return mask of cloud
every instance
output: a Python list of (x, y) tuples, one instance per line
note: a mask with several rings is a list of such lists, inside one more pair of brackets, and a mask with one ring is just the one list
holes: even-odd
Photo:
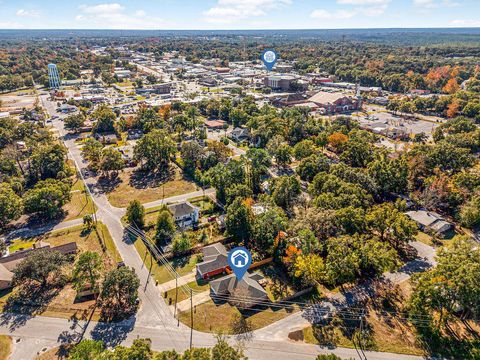
[(293, 0), (217, 0), (217, 4), (203, 13), (205, 21), (212, 23), (232, 23), (241, 20), (267, 15), (268, 11), (278, 9), (291, 4)]
[(460, 6), (460, 3), (450, 0), (413, 0), (413, 2), (414, 6), (429, 9), (444, 7), (455, 7)]
[(337, 0), (338, 5), (339, 4), (356, 5), (382, 5), (387, 4), (391, 1), (389, 0)]
[(126, 7), (118, 3), (100, 3), (102, 4), (90, 5), (80, 5), (78, 9), (82, 12), (76, 16), (75, 20), (81, 23), (85, 26), (96, 28), (125, 29), (155, 29), (159, 28), (164, 24), (163, 20), (157, 17), (148, 15), (144, 10), (128, 11)]
[(324, 9), (318, 9), (316, 10), (315, 10), (311, 13), (310, 17), (316, 19), (347, 19), (357, 15), (357, 11), (338, 10), (334, 12), (330, 12)]
[(480, 27), (480, 20), (468, 19), (458, 19), (450, 22), (450, 26), (457, 27)]
[(16, 13), (16, 16), (21, 17), (37, 17), (40, 15), (38, 11), (34, 10), (19, 9)]
[(335, 10), (334, 12), (323, 9), (317, 9), (312, 11), (310, 17), (314, 19), (333, 19), (337, 20), (353, 18), (358, 15), (369, 17), (374, 17), (379, 16), (385, 13), (391, 0), (337, 0), (337, 4), (344, 5), (349, 5), (352, 7)]

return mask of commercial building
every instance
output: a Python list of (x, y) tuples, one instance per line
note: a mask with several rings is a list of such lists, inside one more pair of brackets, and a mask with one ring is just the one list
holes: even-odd
[(295, 79), (295, 77), (286, 75), (282, 76), (276, 75), (271, 75), (273, 76), (268, 76), (264, 78), (264, 86), (271, 88), (273, 90), (277, 90), (288, 91), (290, 88), (292, 83)]

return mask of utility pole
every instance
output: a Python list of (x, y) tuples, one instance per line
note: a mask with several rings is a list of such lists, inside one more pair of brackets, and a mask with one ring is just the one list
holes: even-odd
[(176, 283), (175, 294), (175, 298), (174, 313), (174, 317), (178, 316), (177, 315), (177, 307), (178, 291), (178, 275), (176, 272), (175, 277), (175, 281), (176, 279), (175, 285)]
[(190, 296), (191, 310), (190, 308), (191, 316), (191, 323), (190, 340), (190, 349), (192, 349), (193, 331), (193, 299), (192, 288), (190, 288)]

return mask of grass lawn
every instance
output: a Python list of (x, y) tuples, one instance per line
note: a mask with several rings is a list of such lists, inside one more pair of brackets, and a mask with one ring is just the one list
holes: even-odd
[[(388, 321), (377, 316), (374, 312), (370, 311), (367, 317), (366, 321), (371, 330), (371, 336), (364, 342), (368, 344), (369, 349), (382, 352), (387, 352), (416, 355), (424, 355), (423, 350), (417, 347), (415, 335), (411, 328), (407, 325), (403, 324), (396, 320)], [(337, 324), (318, 327), (315, 331), (311, 325), (303, 330), (304, 341), (308, 343), (325, 345), (329, 344), (338, 347), (355, 348), (352, 338), (352, 333), (359, 328), (354, 326), (350, 327), (343, 324)]]
[(130, 81), (126, 81), (122, 82), (118, 82), (114, 84), (120, 87), (132, 87), (133, 85), (134, 84)]
[[(397, 311), (402, 315), (412, 291), (410, 281), (404, 281), (393, 289), (380, 290), (369, 305), (366, 306), (366, 319), (363, 328), (368, 329), (367, 334), (363, 339), (366, 348), (376, 351), (418, 355), (424, 355), (423, 350), (419, 346), (417, 341), (415, 328), (403, 319), (403, 317), (398, 318), (395, 314)], [(352, 339), (356, 339), (358, 329), (360, 324), (359, 320), (351, 316), (341, 319), (340, 316), (335, 316), (329, 324), (314, 328), (310, 327), (306, 328), (303, 332), (305, 342), (327, 346), (355, 348)], [(382, 311), (385, 310), (393, 313), (386, 313)]]
[(111, 204), (116, 207), (126, 207), (131, 200), (136, 199), (143, 203), (145, 203), (195, 191), (196, 187), (195, 183), (184, 179), (180, 169), (176, 168), (172, 175), (167, 180), (153, 179), (147, 174), (138, 172), (134, 173), (133, 169), (127, 169), (119, 173), (118, 183), (113, 189), (109, 189), (108, 194), (108, 198)]
[[(210, 287), (208, 282), (200, 281), (192, 281), (187, 284), (187, 286), (193, 289), (193, 291), (201, 292), (209, 290)], [(174, 303), (175, 299), (175, 294), (176, 290), (174, 289), (170, 289), (172, 290), (169, 290), (163, 295), (166, 300), (167, 298), (167, 304), (169, 303), (168, 299), (172, 299), (172, 303)], [(179, 302), (185, 300), (189, 298), (189, 294), (188, 294), (180, 289), (178, 291), (178, 295), (177, 302)]]
[(288, 279), (283, 272), (276, 267), (273, 263), (265, 265), (256, 270), (261, 273), (264, 277), (262, 283), (271, 301), (277, 301), (292, 295), (296, 292), (290, 284)]
[(424, 243), (430, 246), (434, 246), (434, 244), (432, 240), (432, 236), (423, 232), (419, 231), (415, 238), (416, 238), (417, 241)]
[(5, 335), (0, 335), (0, 360), (6, 360), (8, 359), (12, 349), (12, 341), (10, 337)]
[(86, 193), (83, 182), (80, 180), (78, 178), (72, 186), (71, 201), (64, 206), (63, 209), (67, 215), (63, 221), (67, 221), (79, 218), (83, 218), (84, 215), (91, 214), (96, 211), (96, 207), (93, 202), (90, 196), (86, 195)]
[(16, 239), (14, 240), (13, 240), (11, 245), (8, 248), (10, 253), (14, 253), (14, 252), (31, 248), (37, 241), (38, 240), (30, 240)]
[[(99, 222), (96, 230), (84, 231), (83, 225), (81, 225), (67, 229), (54, 231), (37, 237), (32, 239), (26, 239), (24, 243), (41, 240), (48, 243), (53, 247), (75, 241), (78, 247), (77, 257), (82, 253), (86, 251), (93, 251), (99, 253), (103, 260), (105, 272), (115, 267), (117, 262), (121, 260), (120, 255), (105, 225)], [(53, 293), (48, 303), (34, 310), (32, 315), (40, 315), (54, 317), (69, 318), (73, 316), (82, 319), (89, 317), (94, 307), (94, 301), (75, 302), (77, 292), (69, 283), (66, 286)], [(15, 296), (17, 290), (15, 287), (13, 290), (0, 292), (0, 308), (4, 308), (9, 297)], [(96, 309), (93, 315), (92, 319), (97, 321), (100, 317), (100, 310)], [(70, 271), (74, 263), (68, 265), (68, 270)], [(23, 312), (15, 308), (14, 311)]]
[[(226, 303), (216, 304), (212, 301), (195, 306), (194, 319), (194, 329), (199, 331), (215, 333), (220, 332), (227, 334), (233, 334), (231, 324), (236, 315), (241, 313), (237, 308)], [(301, 309), (296, 305), (289, 309), (283, 309), (273, 308), (261, 309), (254, 307), (258, 310), (242, 311), (243, 315), (247, 317), (251, 324), (253, 330), (259, 329), (282, 319), (293, 313), (297, 312)], [(180, 321), (190, 327), (190, 311), (180, 312)]]
[[(161, 284), (174, 279), (172, 275), (166, 268), (164, 265), (159, 265), (153, 258), (143, 242), (141, 240), (137, 239), (134, 244), (138, 252), (145, 264), (150, 270), (155, 280), (160, 284)], [(197, 262), (197, 255), (188, 256), (171, 260), (170, 263), (178, 274), (182, 276), (189, 274), (194, 268)]]

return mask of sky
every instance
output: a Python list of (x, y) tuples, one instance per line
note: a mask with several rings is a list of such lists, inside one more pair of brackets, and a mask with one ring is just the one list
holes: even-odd
[(110, 1), (76, 0), (0, 0), (0, 29), (205, 29), (311, 29), (421, 27), (480, 27), (480, 0), (114, 0)]

